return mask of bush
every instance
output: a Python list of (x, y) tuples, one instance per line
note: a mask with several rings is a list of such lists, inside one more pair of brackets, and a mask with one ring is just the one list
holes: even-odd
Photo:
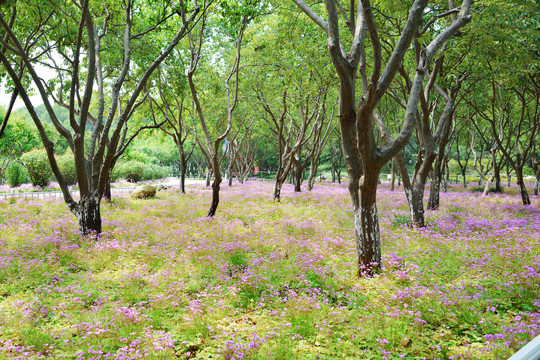
[(45, 187), (49, 184), (53, 176), (52, 172), (46, 152), (44, 149), (38, 149), (25, 153), (21, 157), (21, 161), (24, 165), (28, 171), (28, 175), (33, 186)]
[(73, 154), (67, 153), (57, 158), (57, 163), (60, 171), (64, 177), (66, 181), (67, 185), (73, 185), (77, 183), (77, 179), (76, 170)]
[(23, 184), (26, 180), (27, 176), (27, 172), (23, 165), (15, 161), (10, 164), (6, 170), (6, 180), (10, 187), (17, 187)]
[(170, 173), (170, 169), (169, 167), (165, 167), (154, 164), (147, 164), (146, 166), (145, 164), (142, 180), (160, 179), (163, 178), (167, 177)]
[(113, 168), (112, 178), (111, 180), (115, 181), (120, 178), (122, 178), (130, 182), (137, 182), (141, 180), (144, 172), (145, 166), (142, 162), (135, 160), (125, 162), (121, 163)]

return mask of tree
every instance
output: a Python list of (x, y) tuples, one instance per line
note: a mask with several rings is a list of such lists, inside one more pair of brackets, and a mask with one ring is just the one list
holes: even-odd
[[(171, 69), (172, 75), (169, 79), (165, 80), (161, 78), (161, 74), (158, 75), (157, 86), (160, 102), (148, 93), (149, 106), (154, 124), (160, 128), (160, 130), (172, 138), (177, 147), (179, 154), (180, 180), (180, 185), (179, 190), (181, 194), (185, 194), (185, 180), (188, 162), (193, 153), (195, 142), (193, 142), (190, 150), (186, 152), (185, 147), (188, 135), (188, 127), (185, 122), (185, 88), (186, 84), (183, 81), (185, 78), (183, 74), (178, 73), (178, 70), (184, 68), (177, 64)], [(159, 117), (164, 119), (163, 123), (158, 123), (158, 116), (154, 110), (154, 104), (161, 115)], [(164, 86), (166, 82), (169, 86)]]
[[(110, 3), (106, 8), (92, 9), (89, 0), (75, 1), (60, 4), (50, 1), (18, 1), (17, 6), (23, 6), (32, 17), (29, 21), (17, 22), (12, 26), (6, 21), (4, 12), (0, 12), (0, 25), (7, 35), (0, 40), (9, 53), (1, 51), (0, 59), (26, 106), (39, 132), (54, 174), (69, 208), (78, 219), (80, 232), (84, 234), (101, 232), (100, 203), (110, 179), (111, 172), (117, 160), (130, 141), (126, 138), (128, 121), (134, 112), (142, 103), (139, 97), (148, 79), (179, 42), (189, 31), (201, 11), (197, 3), (190, 9), (181, 1), (173, 7), (166, 1), (155, 7), (148, 7), (134, 0)], [(74, 155), (81, 200), (74, 200), (54, 156), (53, 144), (47, 135), (28, 94), (28, 90), (12, 65), (20, 62), (24, 64), (46, 107), (51, 120), (57, 132), (65, 138)], [(30, 33), (37, 34), (36, 38), (40, 41), (33, 52), (40, 51), (48, 66), (57, 71), (58, 77), (46, 83), (40, 78), (35, 69), (35, 58), (20, 42)], [(153, 32), (166, 24), (178, 28), (173, 34), (160, 39), (159, 53), (144, 53), (147, 60), (143, 66), (133, 67), (132, 57), (144, 55), (135, 51), (135, 47), (143, 52), (150, 47), (137, 46), (148, 40)], [(51, 106), (51, 100), (69, 109), (69, 125), (61, 124)], [(121, 57), (111, 52), (103, 52), (103, 47), (119, 47), (124, 51)], [(122, 90), (130, 92), (121, 109)], [(97, 112), (91, 115), (90, 109), (93, 99), (97, 104)]]
[[(203, 17), (199, 31), (199, 35), (196, 39), (190, 36), (190, 64), (187, 74), (188, 82), (197, 116), (199, 119), (202, 130), (203, 139), (197, 134), (197, 130), (194, 129), (196, 141), (214, 175), (214, 180), (212, 184), (212, 199), (208, 214), (209, 218), (215, 215), (219, 202), (220, 185), (222, 180), (220, 167), (219, 150), (220, 145), (229, 133), (232, 127), (232, 122), (233, 114), (238, 102), (239, 76), (239, 68), (241, 56), (241, 48), (243, 36), (250, 19), (251, 10), (248, 6), (247, 13), (242, 16), (235, 39), (236, 49), (234, 61), (225, 81), (225, 91), (227, 114), (227, 124), (225, 130), (213, 139), (208, 126), (206, 117), (199, 98), (199, 93), (195, 85), (194, 76), (197, 70), (202, 54), (202, 46), (206, 36), (208, 36), (207, 26), (208, 20), (206, 13)], [(235, 83), (235, 88), (231, 98), (230, 83), (234, 77)]]
[[(327, 33), (327, 45), (330, 57), (340, 80), (339, 112), (343, 149), (349, 180), (349, 192), (352, 198), (357, 247), (358, 276), (371, 274), (381, 265), (380, 233), (376, 202), (376, 193), (380, 170), (389, 161), (405, 146), (411, 136), (416, 118), (416, 108), (430, 62), (442, 45), (471, 19), (469, 12), (471, 1), (464, 0), (460, 9), (452, 9), (453, 13), (459, 11), (456, 21), (441, 30), (437, 36), (424, 48), (419, 59), (407, 104), (406, 112), (401, 131), (395, 139), (386, 146), (377, 146), (373, 116), (376, 106), (387, 91), (396, 73), (402, 66), (404, 57), (415, 35), (419, 30), (428, 1), (424, 0), (414, 0), (405, 24), (384, 69), (380, 38), (370, 0), (358, 1), (357, 5), (352, 1), (348, 13), (338, 0), (325, 0), (325, 7), (328, 21), (324, 19), (302, 0), (294, 0), (297, 6)], [(372, 46), (371, 75), (368, 81), (367, 70), (368, 55), (364, 46), (368, 34)], [(347, 43), (341, 40), (339, 14), (353, 40)], [(357, 103), (355, 81), (359, 69), (363, 96)], [(350, 44), (349, 53), (345, 52), (345, 45)], [(428, 26), (438, 19), (434, 19)]]

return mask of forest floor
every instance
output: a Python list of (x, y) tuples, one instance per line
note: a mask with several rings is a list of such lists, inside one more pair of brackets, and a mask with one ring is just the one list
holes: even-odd
[(383, 256), (383, 271), (369, 280), (355, 278), (355, 250), (350, 197), (345, 186), (317, 182), (312, 192), (293, 193), (291, 185), (284, 186), (281, 204), (271, 201), (272, 182), (251, 181), (245, 184), (222, 185), (221, 202), (214, 220), (205, 216), (212, 191), (199, 185), (189, 185), (185, 196), (174, 190), (160, 191), (155, 199), (135, 200), (123, 194), (102, 205), (103, 233), (98, 240), (78, 235), (75, 218), (60, 199), (36, 199), (0, 200), (0, 359), (330, 359), (506, 359), (540, 332), (540, 197), (532, 197), (533, 206), (522, 206), (516, 188), (484, 197), (456, 186), (441, 195), (441, 210), (426, 212), (427, 228), (409, 229), (406, 202), (402, 189), (391, 192), (384, 183), (378, 193)]

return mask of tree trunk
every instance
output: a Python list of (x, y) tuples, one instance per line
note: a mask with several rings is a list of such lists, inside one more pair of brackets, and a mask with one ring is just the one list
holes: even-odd
[(110, 202), (112, 198), (111, 189), (111, 188), (110, 177), (106, 184), (104, 192), (103, 197), (106, 202)]
[(395, 187), (395, 161), (396, 160), (392, 159), (391, 164), (391, 173), (390, 186), (390, 190), (393, 191), (394, 191)]
[(467, 184), (466, 172), (466, 168), (462, 168), (461, 170), (463, 179), (463, 185), (465, 189), (467, 189), (468, 183)]
[(424, 227), (425, 225), (423, 202), (425, 184), (425, 180), (419, 175), (415, 175), (415, 179), (413, 182), (412, 189), (410, 193), (410, 199), (409, 204), (410, 206), (412, 226), (417, 227)]
[(296, 169), (296, 171), (291, 175), (293, 175), (294, 191), (297, 192), (301, 192), (301, 186), (303, 178), (303, 173), (300, 169)]
[(219, 199), (220, 185), (222, 180), (218, 162), (217, 155), (213, 160), (213, 166), (214, 180), (212, 184), (212, 201), (207, 216), (210, 217), (214, 217), (219, 203)]
[(310, 166), (310, 171), (308, 179), (307, 187), (308, 191), (311, 191), (313, 188), (315, 180), (317, 174), (318, 166), (317, 162), (316, 162), (312, 159)]
[(501, 182), (499, 164), (498, 166), (496, 155), (496, 150), (494, 147), (491, 151), (492, 156), (493, 168), (493, 173), (495, 185), (495, 192), (499, 194), (502, 190)]
[(280, 195), (283, 182), (276, 178), (273, 194), (273, 200), (278, 200), (276, 201), (280, 202)]
[(531, 203), (530, 198), (529, 196), (524, 182), (522, 170), (523, 169), (518, 166), (517, 165), (516, 172), (517, 182), (520, 189), (520, 193), (522, 200), (523, 205), (530, 205)]
[(444, 174), (442, 184), (443, 192), (446, 193), (448, 192), (448, 186), (450, 182), (450, 174), (449, 169), (448, 160), (445, 156), (445, 161), (443, 166), (444, 172)]
[(359, 190), (360, 202), (360, 209), (352, 209), (355, 217), (355, 228), (357, 248), (358, 270), (358, 276), (372, 275), (381, 266), (381, 250), (380, 233), (377, 208), (376, 203), (376, 194), (379, 176), (372, 173), (369, 177), (365, 176)]
[(440, 194), (441, 174), (439, 160), (437, 159), (436, 163), (432, 171), (431, 177), (430, 192), (427, 208), (429, 210), (437, 210), (440, 205)]
[(210, 168), (208, 168), (206, 174), (206, 185), (205, 185), (207, 189), (210, 185)]
[(507, 160), (506, 166), (507, 180), (507, 184), (509, 188), (511, 185), (511, 172), (510, 167), (508, 163), (508, 162)]
[(485, 181), (485, 185), (483, 193), (484, 196), (488, 195), (488, 194), (490, 190), (491, 185), (493, 181), (494, 175), (493, 177), (493, 174), (491, 178), (486, 178)]
[(185, 194), (185, 180), (187, 168), (187, 164), (184, 152), (183, 153), (183, 148), (182, 146), (178, 146), (180, 153), (180, 179), (179, 190), (181, 194)]
[(82, 235), (99, 235), (102, 231), (102, 224), (100, 212), (100, 204), (99, 200), (92, 200), (87, 196), (83, 195), (79, 203), (79, 211), (77, 215), (78, 220), (79, 224), (79, 229)]
[(540, 179), (540, 174), (538, 173), (537, 172), (536, 176), (533, 189), (533, 194), (535, 195), (539, 195)]

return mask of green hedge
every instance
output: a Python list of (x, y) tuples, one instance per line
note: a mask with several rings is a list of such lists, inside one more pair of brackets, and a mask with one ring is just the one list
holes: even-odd
[(132, 160), (123, 162), (115, 166), (112, 175), (112, 181), (115, 181), (121, 178), (131, 182), (136, 182), (167, 177), (170, 172), (170, 168), (161, 166), (154, 164), (145, 164), (136, 160)]

